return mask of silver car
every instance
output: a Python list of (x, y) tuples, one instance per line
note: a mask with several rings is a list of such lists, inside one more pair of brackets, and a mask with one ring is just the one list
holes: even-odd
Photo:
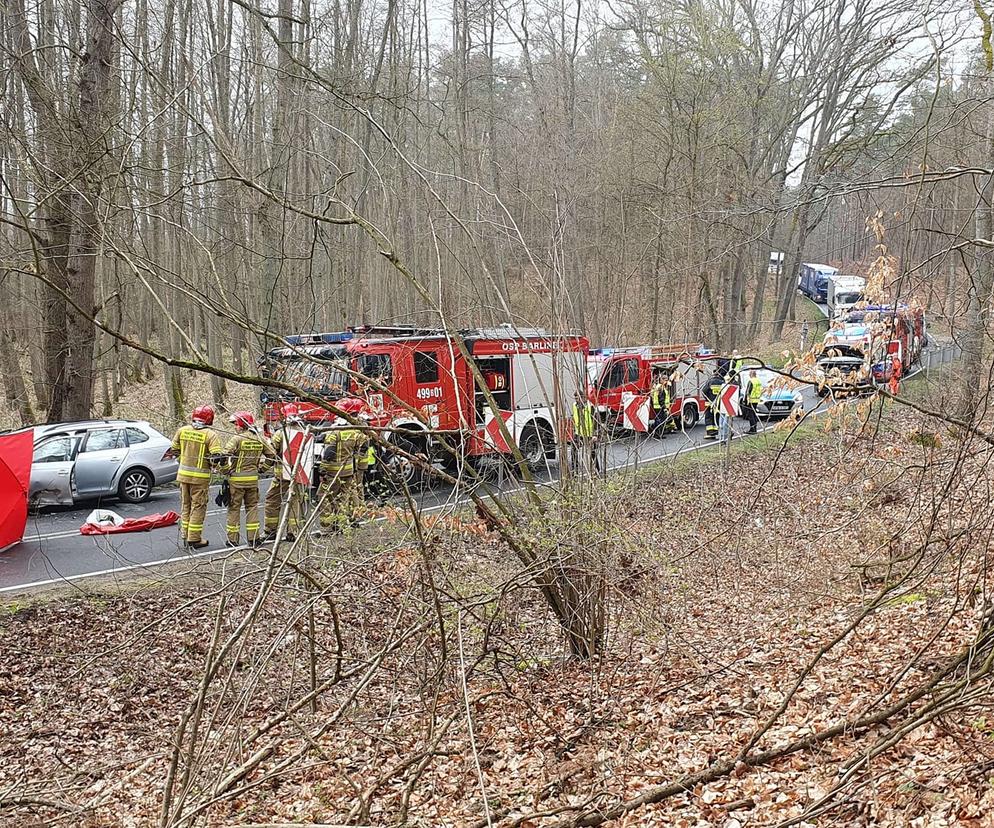
[(75, 501), (112, 496), (131, 503), (143, 502), (148, 499), (154, 486), (175, 481), (179, 462), (166, 455), (172, 442), (146, 422), (127, 420), (94, 420), (74, 423), (43, 425), (34, 428), (34, 448), (30, 482), (29, 502), (32, 507), (55, 505), (72, 505)]

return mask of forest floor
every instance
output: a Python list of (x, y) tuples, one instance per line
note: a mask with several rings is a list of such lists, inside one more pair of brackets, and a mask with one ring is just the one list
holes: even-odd
[[(867, 712), (917, 686), (974, 636), (987, 600), (990, 524), (990, 449), (954, 437), (912, 415), (861, 406), (838, 411), (784, 446), (784, 430), (732, 453), (723, 464), (713, 455), (584, 490), (520, 528), (539, 548), (571, 550), (605, 579), (609, 619), (605, 654), (591, 663), (565, 657), (559, 629), (505, 544), (476, 520), (459, 516), (420, 525), (421, 537), (401, 519), (296, 551), (294, 568), (220, 564), (212, 575), (54, 594), (6, 607), (0, 621), (0, 825), (159, 826), (168, 779), (170, 825), (341, 823), (378, 826), (563, 825), (687, 774), (733, 766), (710, 782), (685, 780), (660, 803), (636, 807), (606, 824), (619, 826), (872, 825), (909, 826), (986, 825), (994, 808), (994, 722), (989, 695), (964, 697), (847, 775), (844, 770), (900, 724), (903, 712), (757, 765), (735, 761), (754, 733), (783, 706), (756, 749), (777, 748)], [(301, 701), (310, 686), (312, 654), (316, 682), (328, 684), (314, 708)], [(895, 586), (853, 630), (887, 577)], [(315, 582), (322, 588), (314, 604), (301, 600)], [(825, 655), (798, 681), (799, 670), (821, 652)], [(234, 645), (219, 657), (217, 644), (230, 635)], [(200, 719), (187, 705), (203, 699)], [(839, 795), (820, 803), (841, 782)]]

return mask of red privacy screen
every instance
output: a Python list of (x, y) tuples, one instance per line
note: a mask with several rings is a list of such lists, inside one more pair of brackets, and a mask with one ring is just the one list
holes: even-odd
[(0, 435), (0, 551), (22, 539), (27, 518), (27, 503), (33, 448), (33, 430), (28, 430), (17, 434)]

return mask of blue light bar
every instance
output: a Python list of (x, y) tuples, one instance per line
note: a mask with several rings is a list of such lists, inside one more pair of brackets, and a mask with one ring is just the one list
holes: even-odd
[(354, 337), (353, 333), (346, 331), (341, 332), (336, 332), (316, 334), (306, 334), (286, 336), (284, 339), (287, 345), (294, 346), (321, 344), (340, 344), (349, 341)]

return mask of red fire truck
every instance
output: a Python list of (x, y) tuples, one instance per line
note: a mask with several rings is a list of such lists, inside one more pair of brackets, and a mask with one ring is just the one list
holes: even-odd
[(673, 345), (594, 350), (587, 363), (591, 384), (590, 397), (604, 423), (610, 427), (618, 426), (638, 431), (647, 431), (648, 402), (654, 376), (659, 371), (668, 372), (675, 382), (669, 413), (685, 428), (692, 428), (705, 410), (704, 385), (710, 374), (707, 363), (718, 358), (696, 342)]
[[(555, 335), (540, 329), (523, 329), (505, 325), (494, 328), (458, 331), (458, 336), (470, 359), (465, 359), (456, 341), (440, 330), (399, 327), (363, 326), (336, 333), (287, 337), (285, 346), (270, 350), (261, 360), (263, 376), (277, 379), (330, 402), (349, 396), (364, 399), (371, 412), (373, 428), (383, 429), (384, 438), (411, 454), (420, 454), (448, 465), (459, 459), (511, 453), (499, 426), (502, 421), (531, 468), (536, 468), (557, 457), (557, 436), (569, 432), (560, 426), (560, 416), (569, 419), (575, 391), (584, 392), (588, 342), (584, 337)], [(297, 400), (286, 391), (270, 388), (262, 393), (266, 421), (279, 420), (283, 404), (294, 401), (317, 430), (332, 416), (323, 406)], [(407, 459), (394, 453), (386, 461), (403, 480), (413, 479), (416, 471)], [(498, 410), (494, 413), (471, 368), (476, 367)], [(444, 448), (441, 440), (458, 449), (458, 458)]]

